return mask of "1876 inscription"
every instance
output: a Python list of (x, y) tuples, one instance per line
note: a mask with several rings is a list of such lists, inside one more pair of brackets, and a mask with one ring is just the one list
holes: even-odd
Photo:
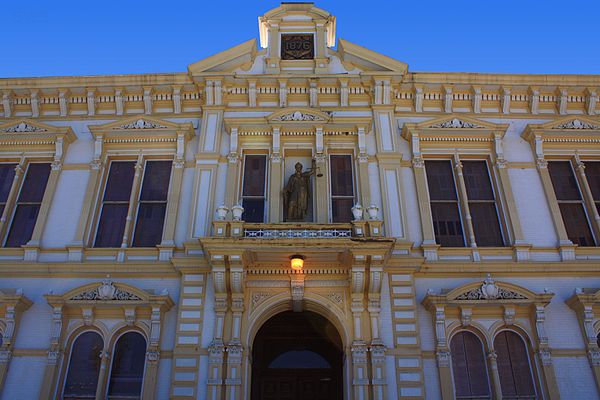
[(314, 59), (314, 39), (313, 35), (287, 34), (281, 36), (281, 58), (284, 60), (299, 60)]

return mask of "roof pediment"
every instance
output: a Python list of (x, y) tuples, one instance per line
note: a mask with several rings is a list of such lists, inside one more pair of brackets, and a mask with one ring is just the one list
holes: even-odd
[(383, 73), (395, 73), (403, 75), (408, 71), (408, 64), (407, 64), (361, 46), (360, 46), (339, 38), (338, 42), (337, 51), (342, 61), (353, 65), (364, 71), (378, 72)]
[(249, 66), (253, 63), (257, 53), (257, 43), (256, 39), (252, 39), (224, 51), (191, 64), (188, 67), (188, 72), (193, 76), (209, 75), (220, 72), (231, 72), (240, 67)]

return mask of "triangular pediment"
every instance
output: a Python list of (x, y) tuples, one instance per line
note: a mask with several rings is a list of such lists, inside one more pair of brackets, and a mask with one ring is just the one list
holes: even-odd
[(76, 137), (71, 128), (62, 126), (55, 126), (28, 119), (13, 119), (0, 124), (0, 139), (23, 140), (44, 140), (50, 138), (63, 137), (65, 141), (69, 143), (75, 140)]
[(315, 110), (300, 108), (288, 108), (274, 112), (266, 118), (269, 122), (280, 123), (327, 123), (331, 118), (329, 114)]
[(595, 130), (600, 131), (600, 120), (590, 118), (582, 116), (573, 117), (571, 116), (569, 117), (561, 118), (557, 120), (535, 126), (536, 128), (541, 129), (563, 130), (582, 131), (590, 131)]
[(407, 64), (361, 46), (360, 46), (339, 38), (338, 42), (337, 51), (342, 61), (346, 64), (351, 64), (364, 71), (369, 71), (387, 73), (398, 73), (403, 75), (407, 72), (408, 68)]
[(449, 130), (458, 129), (486, 129), (491, 130), (499, 129), (500, 125), (479, 120), (478, 119), (461, 116), (445, 116), (443, 117), (426, 121), (416, 124), (416, 127), (422, 129), (451, 129)]
[(230, 72), (235, 70), (240, 67), (249, 66), (253, 63), (257, 53), (257, 43), (256, 39), (252, 39), (243, 43), (224, 51), (189, 65), (188, 68), (189, 73), (193, 76), (218, 72)]

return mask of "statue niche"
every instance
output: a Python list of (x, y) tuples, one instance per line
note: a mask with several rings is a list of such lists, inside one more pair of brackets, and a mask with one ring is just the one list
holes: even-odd
[(311, 186), (310, 177), (316, 173), (315, 162), (313, 159), (312, 167), (303, 173), (303, 165), (299, 162), (295, 164), (295, 173), (290, 176), (286, 185), (283, 191), (284, 209), (285, 214), (284, 218), (286, 222), (298, 222), (305, 221), (309, 208), (309, 203), (311, 196), (310, 190)]

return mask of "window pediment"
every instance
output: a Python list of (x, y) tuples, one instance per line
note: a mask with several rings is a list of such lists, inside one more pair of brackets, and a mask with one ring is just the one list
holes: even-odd
[(418, 123), (407, 123), (402, 126), (402, 135), (405, 139), (410, 141), (413, 137), (418, 136), (420, 140), (427, 141), (493, 141), (498, 135), (501, 139), (508, 128), (508, 124), (496, 124), (471, 118), (460, 116), (452, 116), (439, 118)]
[(285, 109), (273, 113), (267, 117), (267, 121), (271, 122), (286, 123), (326, 123), (330, 120), (331, 116), (326, 113), (314, 110), (302, 109)]
[(45, 296), (49, 304), (53, 306), (64, 305), (80, 306), (84, 305), (93, 306), (107, 306), (136, 305), (147, 306), (160, 305), (167, 310), (171, 308), (174, 304), (170, 296), (166, 290), (159, 294), (139, 289), (133, 286), (122, 283), (116, 283), (109, 276), (101, 282), (96, 282), (73, 289), (61, 295), (47, 294)]
[(475, 306), (479, 305), (483, 306), (508, 304), (525, 305), (538, 304), (545, 305), (549, 304), (554, 294), (549, 292), (543, 293), (536, 293), (520, 286), (505, 282), (495, 281), (489, 274), (483, 282), (475, 282), (467, 284), (451, 290), (442, 290), (439, 294), (429, 291), (423, 303), (427, 308), (438, 305), (445, 306), (465, 306), (463, 305)]
[(100, 125), (89, 125), (89, 128), (95, 138), (102, 136), (105, 141), (131, 139), (139, 142), (160, 140), (175, 139), (178, 133), (182, 133), (188, 138), (193, 136), (193, 128), (191, 123), (175, 123), (145, 116), (134, 116), (109, 123)]
[(600, 142), (600, 121), (595, 119), (580, 116), (576, 117), (568, 117), (542, 124), (528, 124), (522, 135), (523, 139), (527, 140), (535, 147), (538, 154), (543, 150), (542, 147), (557, 147), (568, 148), (572, 146), (580, 147), (584, 146), (588, 147), (592, 146), (597, 147)]
[(16, 119), (0, 124), (0, 144), (3, 146), (10, 146), (53, 145), (58, 141), (62, 140), (63, 142), (70, 143), (77, 138), (70, 127), (59, 127), (27, 119)]

